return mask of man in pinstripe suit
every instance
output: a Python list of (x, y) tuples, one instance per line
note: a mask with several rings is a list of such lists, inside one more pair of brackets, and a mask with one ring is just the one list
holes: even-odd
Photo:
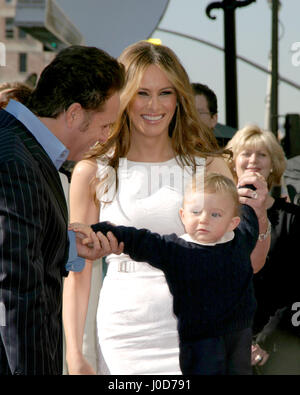
[[(23, 374), (62, 374), (62, 276), (67, 274), (65, 267), (68, 257), (69, 243), (67, 229), (67, 208), (58, 170), (66, 159), (77, 161), (97, 141), (103, 142), (107, 139), (110, 124), (114, 122), (119, 108), (119, 92), (124, 82), (123, 66), (105, 52), (93, 47), (73, 46), (60, 52), (41, 74), (38, 84), (25, 105), (11, 99), (5, 110), (0, 110), (0, 371), (0, 375)], [(94, 249), (86, 248), (79, 253), (91, 259), (119, 250), (115, 239), (105, 240), (106, 248), (101, 249), (99, 241)]]

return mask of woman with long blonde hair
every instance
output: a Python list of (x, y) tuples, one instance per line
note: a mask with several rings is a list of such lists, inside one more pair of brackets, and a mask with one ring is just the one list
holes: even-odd
[[(120, 112), (107, 143), (93, 147), (84, 161), (78, 163), (73, 172), (70, 194), (70, 222), (96, 223), (100, 218), (117, 224), (148, 228), (155, 232), (184, 234), (184, 229), (181, 223), (178, 211), (182, 201), (186, 181), (193, 173), (206, 171), (223, 173), (232, 179), (230, 171), (224, 161), (213, 134), (199, 120), (194, 101), (194, 96), (187, 73), (172, 50), (165, 46), (142, 41), (130, 46), (124, 50), (119, 59), (126, 66), (126, 85), (121, 94)], [(103, 360), (97, 373), (122, 374), (180, 374), (177, 329), (177, 323), (172, 310), (172, 299), (163, 272), (147, 264), (133, 261), (125, 254), (118, 255), (110, 254), (106, 259), (109, 267), (101, 290), (96, 319), (99, 347)], [(96, 372), (83, 356), (82, 347), (85, 320), (89, 300), (92, 266), (88, 261), (80, 273), (71, 272), (65, 282), (64, 299), (64, 318), (69, 374)], [(252, 191), (244, 188), (240, 190), (241, 198), (253, 205), (257, 211), (261, 228), (265, 227), (263, 205), (265, 184), (253, 174), (240, 181), (241, 185), (254, 182), (259, 196), (254, 203), (250, 198)], [(265, 248), (265, 243), (260, 243), (260, 251)]]

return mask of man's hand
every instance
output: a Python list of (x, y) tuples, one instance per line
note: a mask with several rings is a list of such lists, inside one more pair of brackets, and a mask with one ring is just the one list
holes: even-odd
[(124, 248), (124, 243), (117, 244), (118, 242), (114, 235), (109, 231), (106, 238), (101, 232), (97, 232), (97, 236), (92, 230), (90, 226), (78, 223), (73, 223), (69, 225), (69, 230), (73, 230), (76, 234), (76, 242), (77, 252), (80, 257), (90, 260), (95, 260), (113, 253), (118, 255), (122, 253)]

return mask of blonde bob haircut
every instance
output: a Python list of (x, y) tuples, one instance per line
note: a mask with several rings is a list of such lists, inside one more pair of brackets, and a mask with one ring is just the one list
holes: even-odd
[(247, 125), (242, 129), (238, 130), (234, 135), (232, 139), (227, 143), (226, 148), (231, 150), (233, 155), (231, 158), (227, 158), (227, 161), (234, 177), (237, 178), (235, 170), (235, 162), (238, 155), (244, 150), (248, 148), (252, 148), (263, 147), (268, 153), (270, 157), (272, 165), (272, 170), (268, 177), (267, 182), (269, 190), (273, 185), (280, 185), (281, 179), (286, 167), (286, 161), (284, 151), (273, 133), (269, 131), (264, 131), (256, 125)]
[[(125, 84), (120, 96), (120, 110), (118, 118), (113, 127), (109, 138), (105, 144), (96, 144), (88, 154), (84, 158), (98, 158), (110, 167), (116, 171), (119, 165), (119, 159), (126, 156), (130, 147), (130, 121), (127, 110), (137, 94), (141, 80), (147, 68), (151, 65), (155, 65), (161, 69), (166, 75), (176, 92), (177, 98), (177, 106), (172, 120), (169, 127), (169, 135), (172, 141), (172, 147), (179, 164), (183, 166), (192, 166), (194, 172), (197, 166), (195, 157), (199, 157), (206, 158), (210, 156), (220, 156), (225, 152), (219, 148), (214, 134), (201, 121), (195, 106), (195, 100), (193, 91), (187, 74), (184, 68), (175, 54), (171, 49), (163, 45), (159, 45), (146, 41), (140, 41), (131, 45), (124, 50), (118, 60), (125, 65)], [(118, 186), (118, 180), (116, 177), (116, 186)]]

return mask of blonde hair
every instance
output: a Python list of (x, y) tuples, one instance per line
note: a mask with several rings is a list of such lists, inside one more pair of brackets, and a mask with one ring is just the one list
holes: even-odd
[[(145, 41), (140, 41), (126, 48), (120, 56), (118, 60), (124, 64), (126, 73), (125, 82), (125, 86), (121, 92), (120, 109), (118, 118), (112, 129), (111, 134), (106, 143), (102, 144), (96, 144), (90, 152), (84, 158), (99, 158), (106, 164), (116, 171), (119, 165), (119, 159), (126, 156), (130, 147), (130, 121), (127, 110), (134, 99), (140, 85), (141, 80), (147, 68), (151, 65), (156, 65), (164, 72), (176, 91), (178, 103), (172, 120), (169, 127), (169, 134), (172, 140), (172, 146), (180, 164), (183, 166), (187, 165), (192, 167), (195, 172), (197, 166), (195, 157), (221, 156), (224, 151), (219, 148), (215, 137), (209, 128), (204, 125), (200, 119), (195, 106), (195, 100), (193, 91), (187, 74), (184, 68), (175, 54), (171, 49), (163, 45), (158, 45)], [(117, 178), (116, 182), (118, 186)]]
[(269, 190), (273, 185), (280, 185), (281, 179), (286, 167), (286, 161), (283, 149), (272, 132), (268, 131), (264, 131), (256, 125), (247, 125), (242, 129), (238, 130), (234, 135), (232, 139), (227, 143), (226, 148), (231, 150), (233, 154), (232, 158), (227, 158), (228, 164), (234, 177), (237, 178), (235, 170), (235, 162), (238, 155), (245, 149), (251, 147), (256, 147), (260, 145), (263, 145), (270, 157), (272, 165), (272, 171), (269, 175), (267, 181)]
[(232, 180), (226, 176), (218, 173), (206, 173), (204, 177), (197, 175), (193, 176), (191, 182), (187, 185), (184, 196), (184, 202), (186, 197), (196, 192), (197, 191), (201, 191), (201, 185), (202, 187), (202, 191), (206, 194), (212, 194), (225, 193), (229, 195), (232, 200), (234, 211), (234, 215), (238, 216), (240, 212), (240, 205), (238, 192), (236, 186)]

